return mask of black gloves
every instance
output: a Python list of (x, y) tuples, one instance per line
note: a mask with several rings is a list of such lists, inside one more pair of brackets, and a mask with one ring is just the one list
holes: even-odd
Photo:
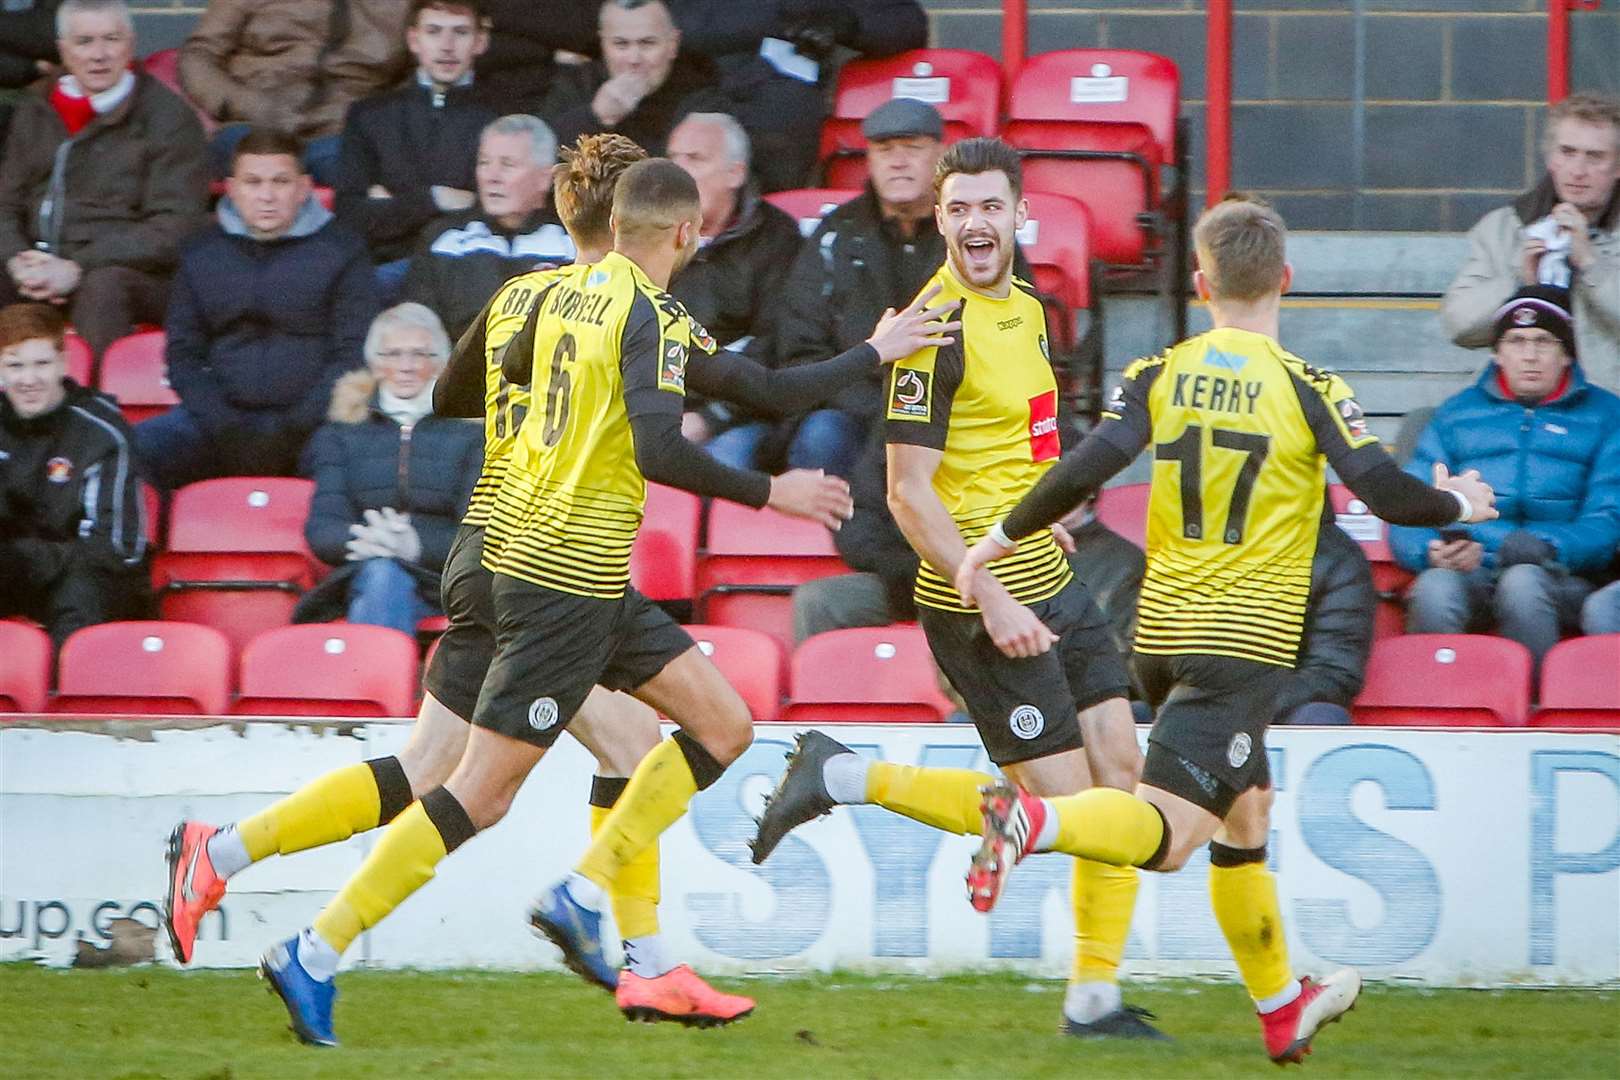
[(1498, 570), (1504, 570), (1515, 565), (1526, 564), (1549, 566), (1557, 562), (1557, 553), (1553, 545), (1527, 531), (1517, 530), (1508, 534), (1501, 542), (1497, 549), (1496, 560)]
[(840, 41), (853, 38), (859, 29), (859, 18), (844, 0), (782, 0), (779, 11), (777, 35), (793, 43), (799, 53), (819, 63), (828, 59)]

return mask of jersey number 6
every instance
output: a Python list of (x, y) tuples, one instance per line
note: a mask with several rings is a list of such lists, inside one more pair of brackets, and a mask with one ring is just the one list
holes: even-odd
[[(1228, 500), (1227, 526), (1222, 538), (1225, 543), (1235, 545), (1242, 542), (1249, 503), (1253, 487), (1269, 451), (1270, 435), (1215, 428), (1211, 431), (1213, 447), (1244, 453), (1245, 457)], [(1180, 488), (1184, 537), (1195, 540), (1204, 538), (1202, 471), (1202, 427), (1190, 423), (1174, 441), (1154, 445), (1155, 459), (1180, 462)]]
[(572, 334), (564, 333), (559, 338), (552, 357), (550, 377), (547, 388), (543, 435), (544, 446), (553, 447), (559, 442), (567, 424), (571, 400), (571, 374), (565, 365), (574, 362), (577, 352), (576, 341)]

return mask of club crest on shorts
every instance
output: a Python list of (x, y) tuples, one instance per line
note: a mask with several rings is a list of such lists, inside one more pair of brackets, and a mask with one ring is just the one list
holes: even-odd
[(1010, 715), (1009, 726), (1014, 735), (1023, 740), (1031, 740), (1037, 738), (1044, 730), (1044, 716), (1038, 707), (1026, 704), (1015, 708)]
[(530, 704), (527, 717), (530, 727), (536, 731), (543, 731), (555, 725), (559, 721), (560, 711), (558, 705), (554, 698), (548, 697), (541, 697)]
[(1252, 740), (1250, 734), (1243, 732), (1239, 732), (1233, 736), (1229, 743), (1226, 756), (1229, 765), (1234, 768), (1239, 768), (1247, 762), (1252, 752)]

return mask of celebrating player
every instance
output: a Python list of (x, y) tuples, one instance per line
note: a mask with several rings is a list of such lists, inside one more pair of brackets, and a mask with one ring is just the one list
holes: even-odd
[[(524, 419), (488, 519), (481, 564), (492, 572), (497, 650), (473, 711), (465, 752), (447, 780), (396, 816), (358, 872), (305, 932), (271, 949), (261, 964), (306, 1041), (330, 1043), (333, 976), (342, 950), (433, 876), (434, 866), (468, 838), (501, 819), (527, 773), (574, 718), (593, 685), (627, 689), (684, 728), (645, 757), (573, 879), (544, 896), (531, 920), (561, 943), (570, 965), (606, 986), (614, 976), (601, 957), (599, 898), (680, 813), (695, 790), (712, 782), (751, 741), (751, 724), (742, 701), (673, 620), (628, 585), (628, 562), (649, 479), (817, 520), (834, 527), (850, 513), (847, 486), (810, 470), (772, 477), (728, 469), (687, 443), (678, 432), (690, 350), (713, 344), (662, 287), (696, 249), (700, 217), (696, 187), (684, 171), (661, 159), (625, 169), (612, 198), (615, 251), (590, 266), (573, 266), (549, 283), (530, 308), (531, 324), (503, 350), (503, 375), (513, 385), (543, 378), (547, 391)], [(752, 1001), (706, 990), (685, 966), (671, 970), (661, 991), (630, 975), (619, 981), (621, 1007), (630, 1015), (714, 1024), (748, 1015)], [(789, 383), (827, 397), (855, 370), (942, 339), (941, 311), (918, 304), (886, 319), (868, 342)], [(722, 384), (766, 385), (728, 363), (693, 365)], [(644, 996), (626, 1005), (626, 986)], [(681, 1012), (662, 1007), (677, 998)]]
[[(992, 760), (1028, 790), (1066, 796), (1098, 782), (1128, 792), (1138, 780), (1141, 758), (1127, 701), (1128, 677), (1103, 615), (1073, 573), (1056, 536), (1046, 532), (1025, 546), (997, 576), (982, 573), (974, 600), (959, 599), (952, 582), (965, 551), (1051, 468), (1061, 454), (1056, 382), (1049, 360), (1043, 306), (1028, 286), (1013, 277), (1014, 239), (1027, 214), (1018, 155), (999, 139), (969, 139), (951, 146), (935, 171), (936, 219), (947, 245), (947, 259), (931, 283), (960, 304), (961, 344), (926, 348), (898, 363), (891, 374), (885, 426), (889, 457), (889, 501), (900, 527), (923, 560), (914, 586), (919, 618), (937, 663), (964, 699)], [(763, 815), (753, 847), (754, 862), (762, 862), (791, 829), (842, 804), (873, 803), (945, 831), (968, 835), (980, 828), (979, 789), (993, 778), (971, 770), (904, 766), (867, 759), (818, 731), (803, 734)], [(1138, 1010), (1123, 1005), (1117, 979), (1138, 885), (1136, 869), (1077, 859), (1072, 889), (1076, 920), (1075, 969), (1064, 1003), (1063, 1031), (1077, 1036), (1163, 1039)]]
[(1301, 1062), (1318, 1030), (1351, 1008), (1360, 990), (1360, 975), (1346, 968), (1318, 982), (1292, 974), (1274, 878), (1265, 865), (1272, 791), (1264, 742), (1266, 726), (1303, 699), (1293, 671), (1299, 647), (1325, 490), (1324, 458), (1376, 515), (1395, 523), (1433, 526), (1495, 518), (1494, 495), (1473, 471), (1453, 478), (1437, 465), (1434, 488), (1405, 475), (1368, 432), (1361, 409), (1344, 381), (1289, 354), (1277, 343), (1280, 297), (1290, 284), (1283, 220), (1265, 204), (1239, 196), (1206, 210), (1195, 227), (1197, 294), (1210, 305), (1215, 328), (1129, 367), (1099, 426), (966, 554), (955, 576), (964, 603), (985, 594), (987, 564), (1022, 565), (1029, 541), (1044, 547), (1046, 529), (1151, 445), (1154, 456), (1147, 539), (1147, 569), (1140, 599), (1135, 655), (1139, 674), (1158, 710), (1137, 794), (1101, 789), (1049, 800), (1031, 794), (1016, 775), (985, 789), (982, 844), (968, 873), (969, 888), (989, 908), (1015, 862), (1033, 851), (1057, 850), (1122, 866), (1168, 871), (1180, 868), (1199, 845), (1209, 842), (1211, 905), (1259, 1014), (1267, 1053), (1276, 1063)]

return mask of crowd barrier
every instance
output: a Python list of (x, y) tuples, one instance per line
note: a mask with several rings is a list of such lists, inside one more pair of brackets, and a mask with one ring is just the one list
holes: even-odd
[[(1351, 963), (1370, 975), (1441, 985), (1620, 983), (1620, 736), (1538, 731), (1283, 729), (1269, 736), (1277, 796), (1271, 845), (1295, 967), (1302, 972)], [(843, 968), (927, 972), (1007, 967), (1047, 976), (1066, 973), (1072, 945), (1068, 860), (1049, 854), (1020, 865), (996, 913), (987, 918), (969, 909), (961, 880), (972, 845), (871, 807), (840, 811), (791, 835), (763, 868), (750, 865), (746, 845), (761, 798), (774, 782), (795, 727), (761, 724), (755, 745), (664, 839), (661, 919), (676, 953), (709, 973)], [(65, 964), (79, 938), (104, 944), (109, 921), (124, 914), (154, 923), (163, 892), (163, 841), (181, 816), (233, 821), (328, 769), (399, 750), (408, 726), (390, 722), (125, 721), (55, 719), (0, 727), (0, 961), (29, 957)], [(551, 967), (557, 953), (529, 934), (522, 912), (537, 889), (565, 871), (586, 841), (590, 758), (565, 739), (530, 778), (507, 820), (441, 866), (439, 876), (351, 950), (348, 962), (387, 967)], [(210, 967), (247, 966), (267, 944), (305, 924), (365, 855), (376, 833), (327, 848), (263, 862), (236, 878), (221, 912), (205, 920), (195, 963)], [(1206, 855), (1176, 876), (1145, 874), (1127, 955), (1129, 973), (1228, 976), (1234, 971), (1208, 907)], [(840, 739), (898, 762), (986, 767), (985, 757), (970, 726), (841, 726)]]

